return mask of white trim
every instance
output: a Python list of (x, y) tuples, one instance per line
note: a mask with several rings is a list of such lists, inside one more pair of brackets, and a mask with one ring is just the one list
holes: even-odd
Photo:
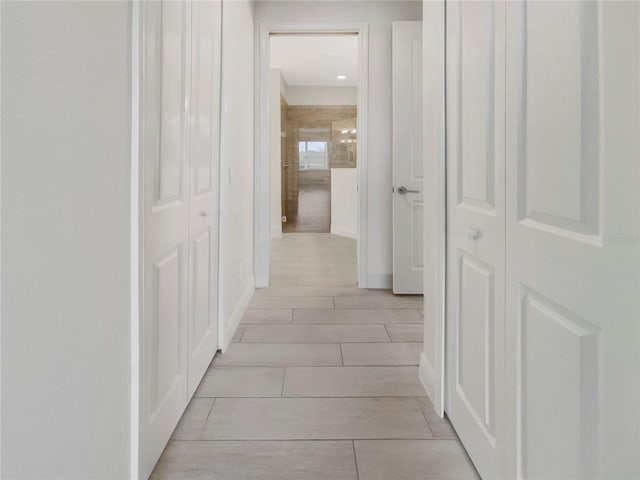
[[(367, 278), (367, 288), (372, 289), (392, 289), (392, 274), (370, 274)], [(360, 286), (361, 289), (365, 287)]]
[(255, 277), (252, 276), (246, 286), (240, 298), (228, 320), (227, 324), (224, 330), (224, 336), (221, 342), (221, 351), (224, 353), (228, 348), (253, 295), (255, 288)]
[(140, 9), (140, 2), (132, 2), (130, 9), (131, 72), (131, 131), (130, 146), (131, 150), (130, 193), (130, 314), (131, 323), (130, 354), (131, 369), (130, 388), (130, 479), (136, 480), (139, 476), (140, 436), (140, 411), (141, 407), (140, 396), (141, 340), (140, 336), (141, 322), (140, 296), (141, 286), (141, 273), (143, 253), (143, 245), (141, 241), (141, 209), (143, 204), (140, 174), (141, 170), (139, 150), (140, 135), (140, 93), (141, 67), (140, 44), (141, 40)]
[(419, 379), (433, 405), (434, 396), (434, 392), (433, 388), (435, 384), (435, 371), (433, 367), (428, 360), (425, 354), (421, 352), (419, 364), (419, 369), (418, 373)]
[(280, 226), (271, 225), (271, 232), (270, 237), (273, 238), (280, 238), (283, 236), (282, 227)]
[[(446, 153), (445, 108), (445, 1), (425, 1), (423, 3), (423, 74), (425, 101), (424, 124), (425, 231), (425, 296), (427, 300), (425, 307), (425, 327), (427, 316), (432, 320), (434, 329), (433, 348), (434, 352), (432, 402), (435, 410), (441, 417), (445, 413), (445, 348), (446, 316)], [(434, 286), (432, 291), (426, 291), (428, 285)]]
[(334, 227), (332, 224), (331, 229), (331, 234), (344, 237), (355, 239), (357, 239), (357, 235), (356, 231), (348, 228), (338, 227)]
[(359, 134), (357, 157), (359, 204), (358, 233), (357, 237), (359, 288), (375, 288), (369, 284), (368, 267), (368, 174), (367, 163), (368, 149), (369, 51), (368, 24), (359, 23), (351, 24), (302, 24), (259, 24), (256, 31), (255, 88), (256, 93), (254, 130), (255, 134), (254, 203), (255, 210), (254, 231), (255, 281), (258, 288), (268, 287), (269, 281), (270, 243), (270, 188), (269, 183), (270, 173), (268, 129), (261, 127), (268, 125), (269, 115), (268, 77), (270, 65), (269, 50), (269, 36), (273, 33), (353, 33), (358, 35), (358, 70), (359, 74), (357, 127)]

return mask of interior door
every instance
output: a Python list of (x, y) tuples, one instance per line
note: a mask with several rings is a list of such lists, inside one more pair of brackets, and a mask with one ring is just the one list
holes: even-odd
[(422, 21), (404, 21), (392, 23), (393, 138), (393, 292), (399, 294), (423, 294), (423, 214), (424, 210), (423, 197), (422, 118)]
[(447, 152), (447, 386), (448, 394), (446, 412), (481, 476), (486, 479), (504, 478), (504, 387), (504, 325), (505, 257), (504, 138), (505, 12), (504, 2), (470, 2), (446, 2)]
[(637, 2), (541, 2), (507, 3), (507, 303), (508, 385), (512, 449), (509, 478), (544, 479), (640, 479), (640, 370), (639, 191), (640, 139), (639, 112), (639, 6)]
[(189, 293), (190, 299), (189, 324), (188, 397), (192, 396), (218, 347), (218, 269), (219, 141), (221, 26), (221, 1), (193, 2), (191, 13), (191, 40), (190, 143), (190, 230)]
[(188, 162), (185, 146), (187, 73), (189, 63), (185, 33), (189, 19), (189, 4), (180, 2), (141, 2), (142, 67), (141, 72), (141, 153), (143, 192), (142, 220), (144, 225), (142, 235), (143, 252), (142, 291), (141, 363), (140, 474), (146, 478), (156, 462), (187, 404), (187, 343), (189, 220)]

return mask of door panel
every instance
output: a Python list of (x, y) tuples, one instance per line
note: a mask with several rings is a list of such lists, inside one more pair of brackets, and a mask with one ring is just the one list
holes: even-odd
[[(422, 114), (422, 22), (393, 22), (392, 27), (393, 123), (393, 292), (400, 294), (423, 294), (423, 218), (424, 206), (423, 201)], [(399, 187), (405, 187), (406, 193)]]
[(504, 292), (505, 284), (504, 128), (504, 2), (446, 2), (447, 140), (447, 365), (447, 414), (481, 475), (486, 479), (502, 478), (504, 471)]
[(188, 395), (192, 396), (218, 347), (218, 230), (219, 140), (221, 23), (221, 1), (193, 2), (191, 16), (191, 71), (190, 110), (190, 162), (191, 173), (190, 194), (190, 236), (192, 249), (190, 263), (190, 293), (191, 297), (189, 338)]
[(507, 323), (509, 411), (509, 434), (515, 447), (509, 452), (510, 478), (538, 479), (640, 478), (640, 416), (638, 406), (640, 387), (638, 347), (640, 308), (637, 296), (640, 289), (638, 205), (639, 153), (639, 5), (634, 2), (514, 2), (507, 5), (507, 240), (507, 316), (514, 321)]
[(176, 2), (143, 2), (141, 6), (142, 36), (141, 121), (141, 157), (143, 176), (143, 232), (142, 327), (140, 332), (142, 347), (141, 384), (141, 475), (149, 474), (187, 404), (187, 363), (188, 253), (189, 249), (188, 228), (187, 161), (183, 131), (186, 120), (185, 104), (187, 60), (184, 33), (187, 27), (187, 5)]

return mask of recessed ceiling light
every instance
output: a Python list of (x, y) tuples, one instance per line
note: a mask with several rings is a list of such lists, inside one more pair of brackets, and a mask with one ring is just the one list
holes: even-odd
[(345, 75), (338, 75), (337, 78), (339, 80), (344, 80), (348, 77)]
[(357, 133), (357, 131), (358, 130), (354, 129), (352, 130), (351, 131), (352, 135), (353, 134)]
[(349, 132), (348, 131), (347, 129), (344, 129), (340, 131), (341, 134), (345, 134)]

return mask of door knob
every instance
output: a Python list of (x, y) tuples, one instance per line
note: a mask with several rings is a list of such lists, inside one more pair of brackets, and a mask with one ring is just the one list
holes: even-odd
[(399, 194), (403, 194), (402, 195), (409, 193), (420, 193), (420, 191), (419, 190), (415, 190), (407, 189), (408, 188), (404, 186), (400, 186), (397, 190)]
[(207, 217), (208, 217), (208, 213), (207, 210), (202, 210), (200, 213), (200, 215), (203, 219)]
[(480, 231), (476, 229), (470, 228), (467, 233), (468, 238), (473, 240), (477, 239), (481, 237), (481, 231)]

